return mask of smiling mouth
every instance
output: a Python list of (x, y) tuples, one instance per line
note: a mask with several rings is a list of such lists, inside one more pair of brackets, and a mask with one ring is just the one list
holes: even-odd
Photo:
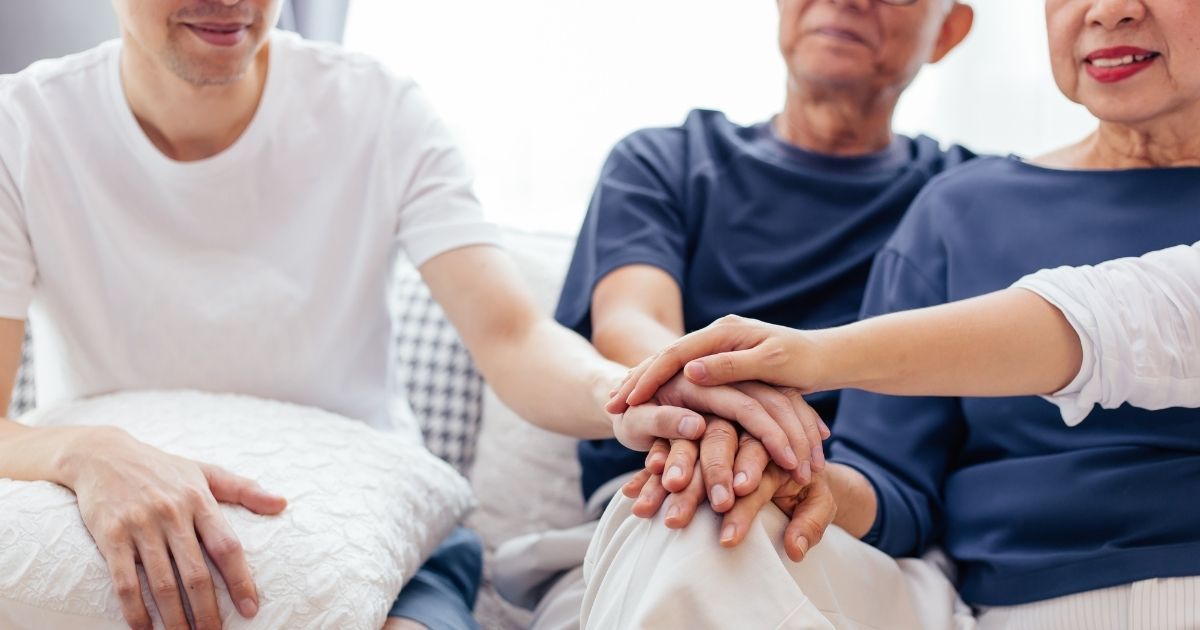
[(1159, 53), (1152, 52), (1143, 54), (1129, 54), (1122, 57), (1113, 57), (1090, 59), (1086, 61), (1097, 68), (1114, 68), (1143, 63), (1158, 57)]

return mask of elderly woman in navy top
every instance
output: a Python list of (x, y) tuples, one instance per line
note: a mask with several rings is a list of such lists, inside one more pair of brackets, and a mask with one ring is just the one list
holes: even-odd
[[(631, 516), (632, 499), (611, 505), (588, 557), (587, 626), (962, 628), (1179, 628), (1200, 626), (1200, 505), (1193, 496), (1200, 469), (1200, 412), (1184, 409), (1149, 411), (1128, 407), (1096, 410), (1076, 429), (1065, 426), (1054, 406), (1038, 398), (903, 398), (849, 390), (842, 397), (827, 471), (806, 488), (773, 471), (723, 519), (703, 510), (683, 533)], [(1074, 144), (1033, 160), (985, 158), (935, 179), (921, 194), (875, 263), (864, 300), (864, 317), (934, 305), (996, 291), (1041, 268), (1095, 263), (1200, 239), (1200, 5), (1193, 0), (1046, 0), (1052, 67), (1060, 90), (1100, 119), (1096, 131)]]

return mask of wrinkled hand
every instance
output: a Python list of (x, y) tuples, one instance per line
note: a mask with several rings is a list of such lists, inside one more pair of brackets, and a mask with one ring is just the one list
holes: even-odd
[[(735, 547), (743, 541), (759, 511), (772, 502), (792, 520), (785, 531), (785, 550), (793, 561), (799, 562), (819, 541), (836, 516), (837, 506), (824, 472), (815, 473), (809, 482), (797, 482), (793, 476), (768, 461), (760, 445), (756, 446), (753, 438), (741, 436), (736, 467), (739, 473), (733, 484), (738, 498), (719, 496), (720, 501), (713, 501), (711, 489), (709, 501), (715, 511), (724, 514), (720, 542), (725, 547)], [(636, 517), (649, 518), (656, 514), (669, 493), (664, 484), (675, 486), (665, 520), (667, 527), (679, 529), (687, 526), (705, 498), (702, 479), (708, 468), (703, 443), (700, 447), (699, 464), (693, 467), (691, 476), (684, 482), (677, 472), (669, 483), (654, 471), (671, 462), (672, 468), (679, 466), (674, 457), (686, 457), (686, 450), (672, 448), (668, 456), (665, 443), (656, 444), (647, 459), (647, 467), (623, 487), (626, 497), (637, 499), (632, 510)], [(713, 444), (725, 444), (732, 438), (720, 427), (712, 439)], [(714, 419), (709, 422), (710, 429), (724, 422)], [(709, 463), (718, 447), (709, 450)]]
[(204, 558), (207, 551), (223, 577), (235, 606), (244, 617), (254, 617), (259, 605), (256, 588), (241, 545), (218, 508), (218, 501), (239, 504), (259, 514), (277, 514), (286, 507), (286, 500), (263, 490), (257, 483), (212, 466), (168, 454), (136, 440), (121, 430), (103, 428), (88, 434), (86, 447), (91, 455), (80, 458), (65, 481), (74, 490), (83, 519), (107, 563), (126, 620), (133, 629), (153, 628), (144, 600), (135, 563), (141, 562), (163, 624), (169, 629), (187, 629), (183, 595), (189, 604), (197, 630), (221, 628), (214, 582)]
[(748, 381), (761, 381), (772, 385), (796, 388), (807, 394), (818, 388), (816, 369), (821, 363), (815, 356), (817, 347), (813, 341), (813, 334), (736, 316), (727, 316), (700, 330), (683, 337), (633, 368), (614, 392), (607, 408), (611, 413), (621, 413), (627, 406), (641, 404), (650, 399), (659, 388), (681, 372), (695, 384), (713, 386)]
[(760, 441), (772, 459), (782, 468), (800, 476), (805, 469), (817, 469), (824, 464), (820, 454), (822, 440), (829, 432), (819, 417), (795, 390), (774, 388), (761, 383), (750, 382), (714, 387), (697, 386), (681, 376), (675, 376), (656, 392), (650, 404), (628, 407), (614, 423), (614, 433), (621, 443), (634, 450), (647, 452), (658, 438), (696, 440), (705, 435), (706, 429), (701, 413), (729, 419)]

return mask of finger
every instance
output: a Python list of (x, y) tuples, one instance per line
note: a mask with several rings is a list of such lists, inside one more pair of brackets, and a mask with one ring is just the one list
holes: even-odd
[(699, 507), (703, 503), (705, 496), (703, 478), (699, 467), (695, 467), (693, 471), (691, 482), (686, 489), (679, 493), (674, 494), (668, 499), (669, 503), (665, 524), (671, 529), (682, 529), (689, 525)]
[(672, 440), (671, 449), (667, 461), (667, 469), (662, 478), (662, 484), (667, 491), (673, 493), (682, 491), (687, 487), (691, 480), (696, 463), (699, 456), (699, 446), (694, 440)]
[(823, 419), (821, 419), (818, 414), (818, 419), (822, 440), (828, 440), (831, 436), (831, 430)]
[(185, 630), (189, 628), (173, 566), (166, 542), (158, 531), (141, 536), (137, 541), (137, 549), (160, 617), (167, 630)]
[(661, 477), (657, 475), (653, 475), (646, 483), (632, 509), (633, 514), (641, 518), (651, 518), (658, 512), (666, 498), (668, 493), (663, 487), (661, 481)]
[(743, 434), (740, 439), (734, 466), (735, 473), (733, 483), (734, 492), (739, 497), (745, 496), (753, 492), (760, 485), (764, 472), (770, 463), (770, 458), (760, 441), (748, 434)]
[(631, 499), (636, 499), (640, 494), (643, 487), (653, 474), (648, 468), (637, 472), (632, 479), (622, 486), (622, 493), (627, 497)]
[(217, 603), (214, 581), (207, 565), (194, 529), (189, 527), (184, 531), (172, 531), (168, 537), (168, 546), (178, 572), (179, 579), (191, 610), (194, 630), (219, 630), (221, 626), (221, 619)]
[[(733, 386), (756, 400), (782, 430), (793, 453), (797, 455), (800, 462), (811, 461), (813, 446), (820, 443), (815, 423), (811, 426), (811, 437), (797, 410), (798, 405), (802, 410), (808, 406), (799, 395), (790, 396), (786, 393), (792, 390), (781, 390), (760, 382), (737, 383)], [(793, 397), (800, 398), (799, 402), (794, 401)]]
[(734, 502), (733, 483), (735, 458), (739, 439), (736, 428), (733, 424), (721, 419), (713, 419), (708, 422), (705, 436), (701, 442), (699, 455), (703, 481), (709, 501), (715, 511), (722, 514), (732, 508)]
[(687, 409), (678, 407), (654, 405), (639, 405), (628, 409), (615, 426), (618, 440), (625, 446), (636, 451), (648, 451), (657, 438), (698, 440), (704, 433), (704, 420), (697, 414)]
[(808, 494), (795, 509), (791, 520), (784, 533), (785, 550), (791, 560), (798, 562), (802, 561), (806, 554), (821, 541), (825, 532), (832, 523), (836, 515), (836, 503), (828, 486), (823, 483), (814, 483), (808, 489)]
[(720, 543), (723, 547), (730, 548), (735, 547), (743, 541), (758, 513), (765, 507), (772, 502), (773, 496), (781, 483), (780, 479), (782, 475), (777, 467), (771, 467), (769, 473), (764, 476), (762, 482), (756, 490), (750, 494), (737, 500), (732, 508), (724, 516), (720, 536)]
[(125, 621), (133, 630), (151, 630), (153, 625), (142, 595), (141, 585), (136, 568), (132, 543), (101, 542), (97, 537), (98, 546), (107, 564)]
[(798, 419), (810, 451), (810, 458), (813, 472), (822, 472), (825, 467), (825, 460), (822, 443), (823, 439), (821, 431), (822, 422), (819, 415), (807, 402), (799, 391), (791, 388), (787, 388), (779, 391), (790, 403), (793, 411)]
[(658, 439), (651, 448), (647, 456), (645, 463), (646, 468), (654, 474), (661, 474), (664, 472), (671, 448), (670, 440)]
[(271, 515), (280, 513), (286, 508), (287, 500), (283, 497), (268, 492), (255, 481), (236, 475), (218, 467), (209, 465), (202, 465), (201, 468), (207, 480), (213, 496), (219, 502), (241, 505), (259, 514)]
[(242, 546), (217, 505), (213, 503), (202, 509), (196, 516), (196, 529), (205, 550), (213, 561), (225, 582), (231, 599), (241, 616), (248, 618), (256, 616), (259, 606), (259, 600), (253, 577)]
[(642, 404), (651, 399), (658, 389), (680, 372), (689, 361), (723, 351), (736, 349), (740, 339), (730, 333), (730, 328), (715, 324), (690, 334), (676, 341), (653, 357), (639, 366), (638, 375), (622, 388), (618, 395), (631, 405)]
[(629, 395), (640, 380), (641, 376), (652, 362), (654, 358), (653, 356), (644, 360), (637, 366), (629, 370), (624, 378), (614, 392), (610, 395), (610, 400), (606, 406), (606, 410), (612, 413), (622, 413), (627, 407), (632, 406), (627, 400)]
[(686, 378), (697, 384), (708, 386), (729, 384), (746, 381), (764, 380), (762, 352), (757, 348), (752, 348), (709, 355), (688, 362), (683, 369)]
[(736, 421), (744, 430), (760, 440), (764, 445), (774, 462), (786, 470), (794, 470), (799, 464), (800, 460), (790, 442), (788, 436), (773, 417), (765, 410), (758, 400), (733, 387), (697, 387), (690, 395), (698, 398), (697, 402), (713, 414), (728, 419)]

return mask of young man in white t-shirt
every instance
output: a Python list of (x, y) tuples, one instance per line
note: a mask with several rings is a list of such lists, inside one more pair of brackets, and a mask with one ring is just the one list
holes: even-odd
[[(669, 395), (618, 416), (602, 408), (625, 369), (602, 360), (586, 342), (540, 314), (481, 214), (460, 152), (413, 82), (394, 77), (369, 59), (272, 31), (281, 0), (115, 0), (123, 40), (0, 78), (0, 380), (14, 381), (26, 316), (36, 333), (39, 398), (51, 402), (122, 390), (181, 388), (250, 394), (320, 407), (389, 430), (415, 430), (387, 414), (389, 329), (384, 289), (398, 249), (412, 259), (497, 393), (524, 417), (546, 428), (586, 439), (617, 437), (633, 448), (648, 448), (655, 438), (699, 438), (705, 427), (699, 412), (739, 418), (755, 434), (807, 454), (801, 427), (733, 388), (700, 388), (677, 378)], [(185, 600), (197, 628), (221, 627), (206, 552), (222, 574), (238, 612), (249, 618), (257, 612), (258, 595), (238, 541), (216, 509), (217, 501), (235, 502), (264, 515), (281, 512), (286, 502), (246, 478), (155, 450), (118, 430), (105, 428), (34, 429), (0, 418), (0, 478), (55, 481), (75, 491), (83, 518), (106, 559), (127, 620), (134, 628), (151, 628), (135, 565), (142, 564), (165, 626), (186, 629)], [(460, 533), (399, 597), (390, 626), (472, 627), (470, 603), (478, 569), (478, 548)]]

